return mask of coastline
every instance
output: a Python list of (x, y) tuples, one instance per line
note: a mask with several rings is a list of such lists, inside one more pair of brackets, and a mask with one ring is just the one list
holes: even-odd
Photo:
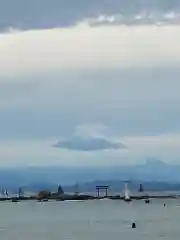
[[(104, 199), (113, 200), (119, 200), (124, 201), (124, 196), (105, 196), (99, 197), (91, 195), (69, 195), (67, 196), (52, 196), (44, 198), (38, 198), (38, 196), (20, 197), (6, 197), (0, 198), (0, 202), (11, 201), (11, 202), (28, 201), (32, 200), (33, 201), (38, 201), (43, 202), (51, 200), (52, 201), (65, 201), (72, 200), (70, 201), (84, 200), (82, 201), (89, 200), (100, 200)], [(155, 199), (176, 199), (180, 198), (180, 195), (144, 195), (142, 196), (131, 196), (131, 199), (134, 200), (138, 200)]]

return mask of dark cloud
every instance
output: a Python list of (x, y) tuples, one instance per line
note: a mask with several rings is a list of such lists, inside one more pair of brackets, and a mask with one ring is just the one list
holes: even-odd
[[(65, 0), (19, 0), (1, 0), (0, 17), (0, 29), (5, 30), (10, 27), (15, 28), (26, 29), (37, 28), (42, 28), (65, 27), (73, 25), (82, 20), (88, 18), (96, 17), (100, 15), (110, 15), (119, 14), (124, 16), (124, 23), (133, 22), (134, 17), (141, 12), (145, 12), (148, 14), (153, 12), (157, 12), (162, 14), (170, 11), (179, 12), (180, 8), (180, 0), (90, 0)], [(147, 17), (143, 17), (145, 18), (141, 21), (140, 21), (135, 24), (140, 24), (148, 22), (154, 22)], [(178, 22), (179, 18), (174, 22), (174, 24)], [(172, 22), (172, 19), (167, 20)]]
[(126, 147), (124, 144), (111, 141), (111, 140), (103, 138), (104, 137), (91, 137), (87, 138), (79, 137), (73, 137), (70, 139), (66, 140), (62, 140), (60, 141), (52, 147), (55, 147), (63, 149), (79, 151), (96, 151), (112, 149), (115, 150), (121, 149), (125, 149)]

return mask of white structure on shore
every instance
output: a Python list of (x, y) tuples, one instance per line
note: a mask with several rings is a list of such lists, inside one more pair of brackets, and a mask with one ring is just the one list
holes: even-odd
[(129, 181), (125, 181), (124, 184), (124, 195), (125, 201), (127, 201), (131, 200), (131, 198), (129, 194), (129, 192), (128, 185)]

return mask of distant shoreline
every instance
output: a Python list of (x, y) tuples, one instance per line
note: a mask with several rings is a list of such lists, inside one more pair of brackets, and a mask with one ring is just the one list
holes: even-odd
[[(32, 200), (41, 202), (50, 201), (65, 201), (72, 200), (70, 201), (84, 200), (82, 201), (91, 200), (99, 200), (103, 199), (116, 200), (124, 200), (124, 196), (110, 196), (104, 197), (106, 196), (99, 197), (91, 195), (85, 195), (81, 194), (83, 195), (73, 195), (66, 197), (67, 196), (62, 196), (43, 198), (39, 199), (37, 196), (23, 197), (14, 197), (0, 198), (0, 202), (11, 201), (11, 202), (28, 201)], [(147, 198), (150, 199), (176, 199), (180, 198), (180, 195), (145, 195), (141, 196), (131, 196), (131, 199), (134, 200), (146, 200)]]

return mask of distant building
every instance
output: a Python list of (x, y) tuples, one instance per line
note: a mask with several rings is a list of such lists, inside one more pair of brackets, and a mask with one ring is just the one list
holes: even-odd
[(22, 188), (20, 187), (18, 190), (18, 197), (24, 197), (24, 192)]
[(58, 187), (57, 195), (61, 195), (65, 193), (64, 192), (60, 184)]
[(79, 196), (80, 192), (79, 191), (79, 185), (77, 184), (75, 184), (75, 189), (74, 194), (77, 196)]
[(124, 199), (127, 201), (129, 201), (131, 198), (129, 194), (129, 190), (128, 185), (129, 181), (125, 181), (124, 184)]
[(140, 183), (139, 192), (144, 192), (144, 189), (142, 183), (141, 185)]

